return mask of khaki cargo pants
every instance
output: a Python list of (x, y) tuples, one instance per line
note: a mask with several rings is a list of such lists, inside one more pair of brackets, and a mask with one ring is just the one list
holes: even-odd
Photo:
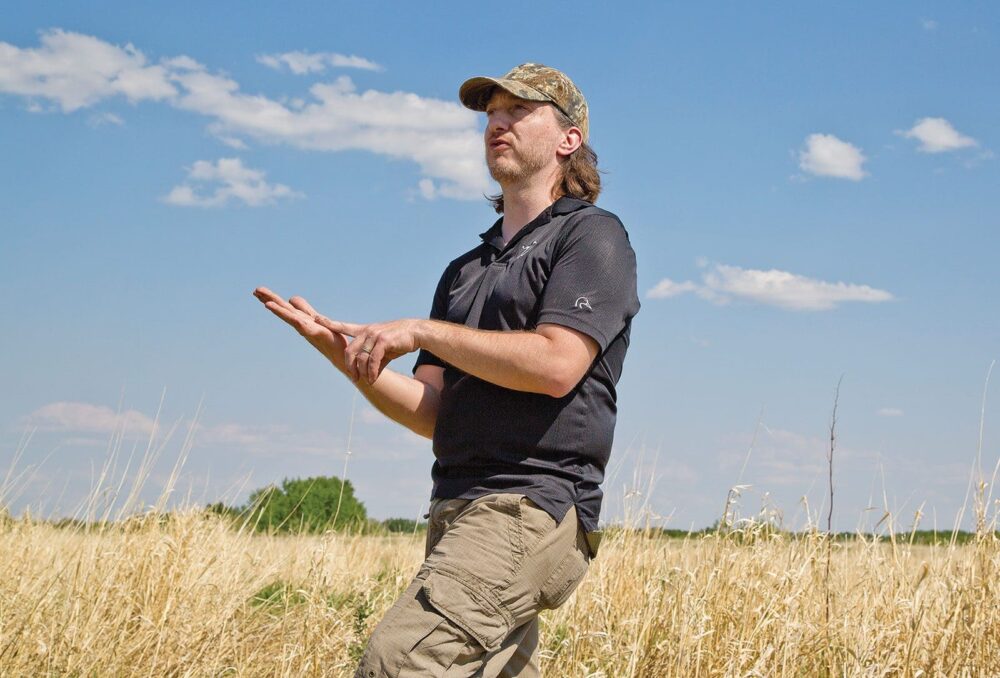
[(562, 605), (584, 577), (590, 560), (588, 548), (573, 507), (559, 524), (533, 502), (520, 494), (494, 494), (471, 500), (436, 499), (431, 504), (424, 562), (413, 581), (376, 627), (354, 678), (479, 677), (510, 676), (539, 677), (538, 663), (538, 612)]

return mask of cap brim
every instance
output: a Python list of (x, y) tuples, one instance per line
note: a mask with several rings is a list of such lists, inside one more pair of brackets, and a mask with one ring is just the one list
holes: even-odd
[(500, 87), (511, 94), (520, 98), (532, 101), (540, 101), (553, 102), (550, 97), (519, 81), (481, 76), (468, 79), (462, 84), (459, 91), (459, 99), (465, 107), (477, 111), (484, 111), (494, 88)]

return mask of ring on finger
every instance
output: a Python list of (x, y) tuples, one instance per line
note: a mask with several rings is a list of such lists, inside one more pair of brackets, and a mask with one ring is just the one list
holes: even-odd
[(373, 348), (373, 344), (366, 344), (361, 348), (361, 352), (366, 353), (364, 354), (369, 354), (372, 352)]

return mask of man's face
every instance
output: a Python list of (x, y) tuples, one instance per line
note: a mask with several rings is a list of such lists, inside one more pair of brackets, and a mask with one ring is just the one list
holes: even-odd
[(556, 149), (564, 135), (558, 123), (552, 104), (521, 99), (497, 87), (486, 106), (487, 124), (484, 137), (486, 160), (491, 176), (501, 184), (521, 182), (547, 168), (558, 164)]

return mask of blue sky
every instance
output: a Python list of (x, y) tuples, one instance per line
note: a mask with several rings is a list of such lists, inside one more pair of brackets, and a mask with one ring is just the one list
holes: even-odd
[[(991, 4), (904, 3), (771, 6), (618, 4), (392, 7), (321, 3), (249, 8), (245, 3), (173, 3), (167, 12), (129, 3), (47, 3), (7, 10), (0, 34), (0, 280), (6, 299), (0, 357), (0, 462), (17, 461), (12, 507), (72, 513), (120, 435), (122, 452), (145, 449), (163, 396), (155, 442), (165, 444), (144, 491), (147, 502), (157, 497), (197, 410), (197, 423), (176, 496), (240, 501), (249, 489), (290, 476), (342, 473), (350, 434), (349, 476), (374, 517), (419, 516), (429, 493), (430, 444), (383, 420), (293, 332), (268, 314), (249, 293), (256, 285), (306, 297), (327, 315), (360, 322), (426, 315), (439, 273), (496, 218), (481, 195), (491, 189), (481, 157), (482, 118), (457, 105), (457, 86), (469, 76), (498, 75), (527, 60), (568, 71), (590, 101), (592, 142), (607, 173), (599, 205), (620, 214), (637, 252), (642, 303), (620, 387), (619, 421), (603, 518), (613, 520), (643, 504), (674, 527), (705, 526), (719, 517), (729, 488), (740, 483), (742, 516), (773, 506), (791, 528), (804, 525), (803, 495), (814, 514), (823, 508), (828, 425), (840, 375), (836, 523), (842, 530), (877, 522), (887, 506), (906, 527), (920, 509), (923, 527), (951, 528), (962, 505), (977, 453), (984, 379), (1000, 348), (997, 270), (1000, 14)], [(986, 400), (982, 458), (988, 476), (999, 456), (1000, 395)]]

